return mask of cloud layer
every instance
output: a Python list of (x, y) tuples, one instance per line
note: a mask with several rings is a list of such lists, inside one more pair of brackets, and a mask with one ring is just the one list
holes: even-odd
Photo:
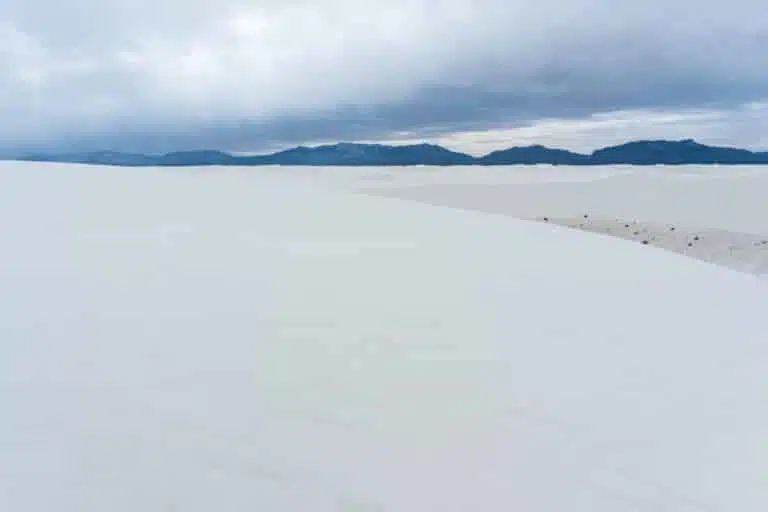
[(578, 119), (612, 111), (708, 109), (726, 111), (768, 98), (768, 8), (759, 0), (711, 1), (651, 0), (633, 5), (604, 0), (452, 0), (438, 1), (410, 0), (218, 1), (196, 0), (134, 1), (74, 0), (5, 0), (0, 7), (0, 108), (4, 113), (0, 136), (6, 145), (58, 144), (62, 147), (96, 147), (158, 151), (206, 146), (240, 151), (302, 141), (391, 137), (404, 133), (444, 135), (458, 131), (520, 126), (543, 119)]

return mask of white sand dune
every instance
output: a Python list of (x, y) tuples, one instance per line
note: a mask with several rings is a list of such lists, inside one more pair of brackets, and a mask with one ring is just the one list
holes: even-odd
[(635, 512), (639, 510), (763, 512), (768, 509), (768, 339), (763, 313), (768, 310), (768, 288), (763, 280), (624, 241), (507, 217), (329, 190), (358, 187), (332, 171), (310, 178), (249, 170), (100, 169), (75, 166), (0, 164), (0, 510), (12, 512), (413, 511)]
[(586, 214), (576, 218), (557, 218), (541, 217), (534, 220), (577, 229), (612, 236), (667, 250), (700, 260), (756, 275), (768, 274), (768, 236), (733, 232), (721, 229), (701, 228), (693, 228), (670, 223), (666, 224), (643, 222), (633, 220), (611, 219), (598, 219)]
[(372, 187), (372, 178), (348, 181), (347, 185), (370, 194), (418, 201), (430, 204), (501, 214), (523, 219), (540, 220), (547, 218), (551, 223), (636, 241), (737, 270), (760, 275), (768, 272), (768, 212), (768, 167), (686, 167), (621, 168), (496, 168), (479, 170), (474, 176), (468, 169), (410, 173), (403, 172)]

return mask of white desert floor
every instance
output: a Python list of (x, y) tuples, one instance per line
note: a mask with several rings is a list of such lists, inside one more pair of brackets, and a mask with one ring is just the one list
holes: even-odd
[[(516, 216), (574, 219), (585, 210), (596, 217), (760, 233), (768, 220), (764, 169), (715, 174), (695, 168), (686, 176), (640, 175), (631, 170), (557, 170), (558, 179), (522, 169), (432, 171), (307, 169), (131, 169), (0, 163), (0, 510), (12, 512), (468, 511), (583, 512), (677, 511), (766, 512), (768, 503), (768, 283), (751, 275), (617, 238), (471, 210), (498, 210), (514, 198)], [(466, 209), (435, 207), (418, 201), (446, 204)], [(416, 200), (372, 197), (373, 192)]]
[(319, 173), (297, 168), (292, 169), (293, 173), (348, 187), (372, 194), (411, 200), (437, 205), (501, 214), (521, 219), (544, 221), (572, 228), (620, 237), (755, 275), (768, 275), (768, 167), (718, 167), (714, 166), (640, 167), (625, 166), (586, 168), (539, 166), (497, 167), (379, 169), (322, 169)]

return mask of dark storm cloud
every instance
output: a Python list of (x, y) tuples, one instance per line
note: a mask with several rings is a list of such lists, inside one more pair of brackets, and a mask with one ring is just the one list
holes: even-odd
[(523, 125), (543, 118), (578, 119), (602, 112), (637, 109), (734, 109), (768, 97), (768, 7), (756, 0), (710, 1), (650, 1), (631, 6), (603, 0), (543, 0), (533, 3), (510, 0), (377, 1), (326, 0), (258, 3), (237, 1), (113, 2), (78, 0), (64, 4), (45, 0), (8, 0), (0, 8), (0, 107), (6, 113), (0, 133), (7, 146), (53, 144), (63, 147), (156, 151), (208, 147), (247, 151), (306, 141), (390, 138), (404, 132), (421, 136)]

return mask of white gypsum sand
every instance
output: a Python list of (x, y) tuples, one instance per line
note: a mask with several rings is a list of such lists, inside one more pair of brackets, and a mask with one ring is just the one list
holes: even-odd
[(441, 173), (421, 171), (411, 174), (405, 171), (372, 187), (372, 179), (355, 181), (355, 187), (369, 194), (413, 200), (430, 204), (501, 214), (523, 219), (538, 220), (548, 219), (550, 223), (624, 238), (744, 272), (759, 275), (768, 272), (768, 200), (764, 192), (768, 189), (768, 167), (684, 167), (551, 168), (535, 167), (478, 169), (474, 175), (467, 169), (448, 169)]
[(763, 280), (619, 240), (505, 217), (317, 188), (314, 177), (294, 177), (252, 169), (125, 169), (0, 163), (0, 352), (0, 510), (18, 512), (316, 511), (367, 510), (407, 512), (483, 510), (631, 512), (645, 510), (764, 512), (768, 507), (768, 365), (764, 313), (768, 308), (768, 288)]
[(740, 233), (719, 229), (699, 229), (673, 224), (665, 224), (630, 220), (593, 218), (588, 213), (579, 217), (565, 218), (538, 217), (537, 221), (608, 235), (667, 250), (704, 261), (755, 275), (768, 274), (768, 236)]

